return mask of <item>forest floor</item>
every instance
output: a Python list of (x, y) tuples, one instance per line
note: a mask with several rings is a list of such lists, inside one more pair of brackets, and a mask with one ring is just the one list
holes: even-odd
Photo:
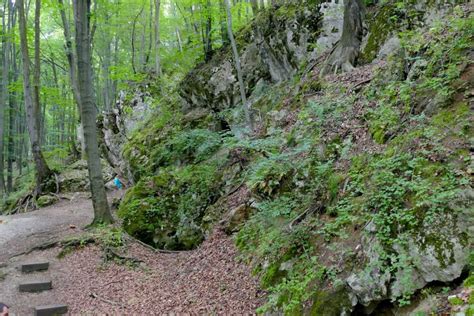
[[(35, 247), (85, 233), (84, 227), (90, 223), (93, 217), (92, 204), (87, 195), (78, 193), (70, 200), (62, 200), (56, 204), (33, 212), (8, 216), (0, 216), (0, 301), (10, 306), (12, 315), (32, 315), (34, 306), (56, 304), (68, 304), (70, 314), (138, 314), (143, 315), (190, 312), (202, 314), (220, 313), (245, 314), (254, 313), (256, 308), (263, 303), (264, 294), (259, 288), (257, 279), (251, 275), (250, 268), (238, 260), (238, 253), (231, 239), (221, 231), (216, 231), (195, 251), (164, 253), (156, 252), (136, 242), (128, 242), (126, 255), (141, 261), (139, 265), (133, 266), (104, 261), (104, 252), (99, 246), (92, 244), (75, 251), (61, 259), (58, 258), (60, 247), (31, 251)], [(21, 281), (51, 279), (53, 286), (52, 290), (39, 293), (18, 293), (18, 285)], [(50, 266), (48, 271), (23, 275), (17, 268), (21, 263), (49, 260)]]

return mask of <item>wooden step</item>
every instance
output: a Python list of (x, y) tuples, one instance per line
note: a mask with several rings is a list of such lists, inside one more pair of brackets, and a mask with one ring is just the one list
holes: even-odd
[(49, 262), (45, 261), (41, 261), (43, 262), (38, 262), (26, 263), (21, 265), (21, 270), (24, 274), (25, 273), (48, 270), (49, 266)]
[(37, 316), (49, 316), (66, 314), (68, 310), (68, 306), (66, 305), (50, 305), (46, 306), (38, 306), (34, 308), (34, 315)]
[(21, 283), (19, 286), (19, 291), (22, 292), (39, 292), (49, 290), (53, 289), (52, 288), (52, 281), (50, 280), (44, 280), (40, 281), (36, 281)]

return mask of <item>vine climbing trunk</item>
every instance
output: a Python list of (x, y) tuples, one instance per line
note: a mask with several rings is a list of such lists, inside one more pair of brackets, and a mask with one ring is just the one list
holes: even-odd
[(91, 36), (89, 24), (90, 8), (90, 0), (74, 0), (74, 12), (76, 32), (76, 46), (77, 58), (78, 84), (81, 103), (81, 118), (84, 131), (88, 169), (94, 212), (94, 220), (93, 224), (102, 223), (109, 223), (113, 221), (108, 204), (105, 189), (100, 158), (97, 134), (96, 120), (97, 112), (95, 102), (93, 95), (92, 78), (91, 51)]
[(31, 149), (36, 171), (36, 195), (50, 190), (51, 186), (50, 180), (51, 180), (52, 173), (44, 158), (40, 144), (39, 110), (32, 97), (32, 90), (30, 80), (30, 62), (27, 38), (26, 19), (25, 13), (24, 0), (17, 0), (18, 13), (19, 17), (20, 39), (23, 73), (23, 85), (24, 99), (26, 114), (26, 121), (31, 145)]

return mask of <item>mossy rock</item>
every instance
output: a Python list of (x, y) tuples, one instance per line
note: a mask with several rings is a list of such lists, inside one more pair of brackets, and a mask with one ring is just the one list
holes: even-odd
[(45, 207), (53, 204), (57, 202), (58, 201), (58, 197), (50, 195), (42, 195), (37, 199), (36, 203), (38, 206), (39, 207)]
[(340, 315), (349, 314), (352, 310), (352, 303), (348, 291), (344, 286), (340, 286), (335, 289), (326, 291), (319, 291), (314, 295), (310, 315), (319, 316), (336, 316)]
[(217, 189), (221, 184), (222, 173), (220, 169), (220, 162), (209, 162), (181, 167), (169, 167), (164, 169), (156, 176), (144, 178), (127, 192), (119, 208), (118, 214), (123, 220), (124, 230), (143, 241), (159, 248), (181, 250), (192, 249), (198, 246), (204, 239), (203, 219), (209, 206), (216, 202), (221, 193)]
[(421, 23), (424, 12), (423, 9), (428, 9), (417, 6), (418, 1), (412, 0), (403, 3), (403, 6), (400, 6), (400, 2), (392, 0), (382, 3), (378, 9), (373, 11), (373, 15), (367, 19), (369, 22), (368, 29), (369, 31), (365, 46), (362, 49), (361, 54), (359, 57), (359, 62), (363, 64), (372, 62), (376, 58), (379, 51), (382, 46), (389, 38), (391, 34), (407, 29), (413, 29)]

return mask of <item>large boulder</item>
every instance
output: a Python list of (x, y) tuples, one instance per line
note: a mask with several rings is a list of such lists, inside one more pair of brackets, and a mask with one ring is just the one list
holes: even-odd
[(417, 231), (411, 234), (402, 234), (398, 236), (399, 242), (394, 244), (389, 250), (392, 254), (392, 258), (398, 258), (398, 262), (391, 263), (397, 268), (392, 271), (383, 270), (383, 259), (379, 255), (387, 251), (377, 238), (376, 233), (378, 229), (372, 221), (365, 227), (365, 234), (360, 247), (361, 251), (359, 260), (367, 262), (364, 268), (351, 274), (346, 280), (349, 292), (358, 299), (354, 302), (371, 309), (376, 307), (378, 302), (389, 299), (393, 301), (414, 293), (428, 284), (435, 281), (448, 283), (459, 278), (468, 265), (472, 241), (472, 229), (474, 225), (472, 213), (472, 207), (474, 200), (474, 190), (466, 190), (459, 193), (459, 194), (450, 207), (452, 211), (438, 214), (434, 221), (424, 221)]
[[(71, 165), (65, 170), (60, 174), (59, 179), (60, 192), (84, 192), (90, 190), (89, 183), (89, 179), (87, 165), (87, 161), (83, 160), (79, 160)], [(105, 184), (113, 178), (115, 173), (106, 161), (102, 160), (102, 168), (104, 180)]]
[(53, 204), (57, 202), (58, 201), (58, 197), (51, 195), (43, 195), (39, 197), (36, 202), (37, 206), (41, 208), (41, 207), (45, 207)]

